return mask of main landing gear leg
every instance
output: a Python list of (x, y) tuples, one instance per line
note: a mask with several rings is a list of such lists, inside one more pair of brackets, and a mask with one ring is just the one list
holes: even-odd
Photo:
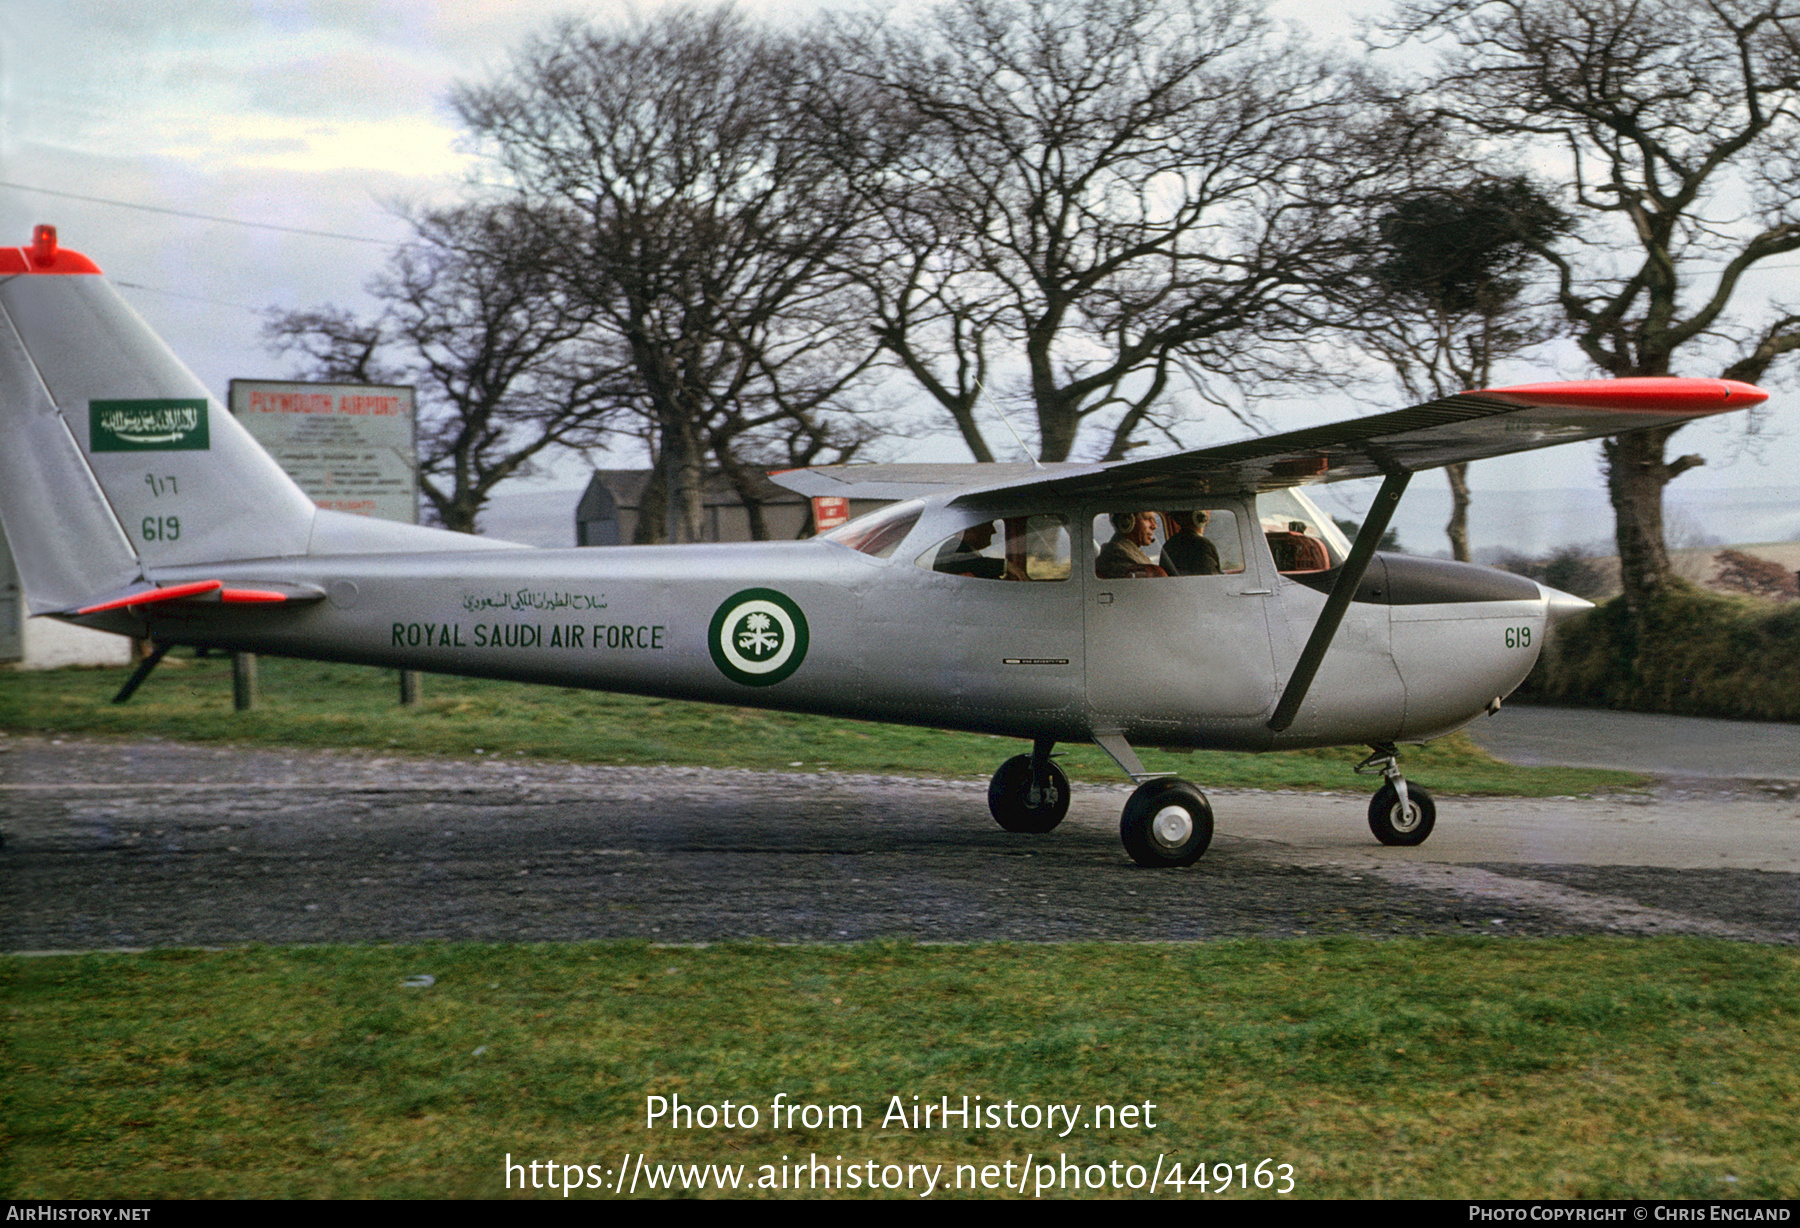
[(1128, 743), (1118, 734), (1095, 735), (1095, 740), (1139, 786), (1125, 804), (1120, 823), (1121, 841), (1136, 864), (1147, 867), (1178, 867), (1192, 864), (1204, 854), (1213, 836), (1214, 822), (1210, 804), (1198, 788), (1184, 780), (1147, 772)]
[(1425, 842), (1435, 826), (1435, 802), (1423, 787), (1408, 784), (1399, 768), (1397, 746), (1389, 742), (1374, 745), (1371, 754), (1354, 768), (1359, 775), (1379, 771), (1387, 781), (1372, 798), (1369, 810), (1369, 828), (1380, 843), (1391, 846), (1416, 846)]
[(1039, 834), (1051, 831), (1064, 819), (1069, 807), (1069, 785), (1066, 775), (1050, 758), (1055, 739), (1035, 739), (1032, 754), (1013, 757), (1002, 765), (992, 778), (989, 791), (990, 810), (998, 824), (1007, 831)]

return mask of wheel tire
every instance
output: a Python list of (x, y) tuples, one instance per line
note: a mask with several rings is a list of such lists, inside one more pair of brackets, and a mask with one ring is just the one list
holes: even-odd
[(1193, 864), (1206, 852), (1214, 833), (1213, 811), (1203, 793), (1192, 784), (1178, 779), (1164, 778), (1143, 783), (1126, 802), (1121, 819), (1120, 831), (1125, 850), (1138, 865), (1148, 867), (1179, 867)]
[(997, 823), (1008, 832), (1035, 834), (1047, 833), (1059, 825), (1068, 812), (1070, 802), (1069, 783), (1066, 774), (1052, 761), (1046, 765), (1048, 793), (1035, 808), (1026, 801), (1032, 782), (1032, 756), (1020, 755), (1006, 761), (997, 771), (991, 781), (988, 796), (990, 810)]
[(1435, 823), (1435, 802), (1425, 789), (1408, 783), (1408, 805), (1402, 814), (1398, 792), (1392, 784), (1384, 784), (1372, 798), (1369, 810), (1369, 826), (1376, 839), (1384, 845), (1409, 847), (1423, 844), (1432, 833)]

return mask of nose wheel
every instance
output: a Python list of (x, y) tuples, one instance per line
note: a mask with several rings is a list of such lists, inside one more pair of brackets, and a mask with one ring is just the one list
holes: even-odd
[(1371, 800), (1368, 815), (1371, 832), (1382, 845), (1408, 847), (1421, 845), (1429, 838), (1435, 826), (1435, 802), (1426, 790), (1405, 780), (1398, 767), (1397, 750), (1392, 743), (1376, 745), (1371, 755), (1356, 766), (1355, 770), (1360, 774), (1378, 771), (1387, 779)]
[(1416, 846), (1425, 842), (1435, 826), (1435, 804), (1429, 793), (1417, 785), (1409, 785), (1404, 802), (1393, 785), (1383, 785), (1372, 798), (1369, 810), (1369, 827), (1379, 843), (1390, 846)]

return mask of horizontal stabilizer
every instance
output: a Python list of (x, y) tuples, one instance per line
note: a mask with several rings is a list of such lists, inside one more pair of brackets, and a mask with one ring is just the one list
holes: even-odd
[(324, 598), (324, 591), (312, 586), (286, 584), (255, 587), (229, 587), (217, 579), (142, 589), (82, 607), (74, 612), (81, 616), (172, 601), (197, 601), (233, 604), (269, 605), (318, 601)]
[(86, 615), (214, 593), (223, 588), (223, 581), (209, 580), (141, 590), (79, 608), (76, 613)]

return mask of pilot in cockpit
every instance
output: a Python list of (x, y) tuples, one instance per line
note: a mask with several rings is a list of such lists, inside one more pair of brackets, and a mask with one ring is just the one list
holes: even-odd
[(1157, 513), (1150, 511), (1112, 513), (1109, 519), (1114, 531), (1113, 538), (1099, 551), (1095, 561), (1096, 576), (1101, 579), (1162, 578), (1169, 574), (1164, 568), (1149, 559), (1144, 550), (1155, 538), (1157, 531)]
[(996, 535), (996, 525), (992, 522), (981, 522), (966, 529), (958, 537), (946, 542), (940, 549), (932, 565), (933, 570), (943, 573), (985, 579), (1008, 579), (1005, 559), (989, 557), (983, 553), (991, 546)]

